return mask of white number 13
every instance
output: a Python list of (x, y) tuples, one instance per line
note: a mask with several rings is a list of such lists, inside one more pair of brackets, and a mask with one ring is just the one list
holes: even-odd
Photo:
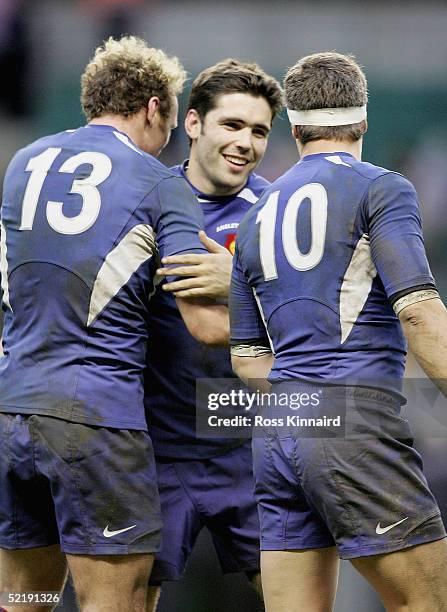
[[(102, 153), (88, 151), (80, 153), (67, 159), (59, 169), (60, 173), (73, 173), (81, 164), (90, 164), (92, 169), (89, 175), (83, 178), (73, 180), (70, 193), (79, 194), (82, 198), (82, 208), (78, 215), (68, 218), (63, 212), (63, 202), (55, 201), (48, 201), (46, 207), (46, 214), (49, 225), (58, 233), (73, 235), (81, 233), (87, 230), (96, 222), (101, 206), (101, 198), (97, 186), (107, 179), (112, 169), (112, 163), (109, 157)], [(44, 182), (53, 163), (62, 149), (53, 147), (30, 159), (26, 167), (26, 171), (31, 172), (26, 188), (23, 200), (20, 230), (32, 230), (39, 198)]]
[[(326, 190), (321, 184), (311, 183), (303, 186), (293, 193), (286, 204), (282, 226), (282, 239), (284, 251), (289, 264), (296, 270), (303, 271), (312, 269), (320, 262), (324, 252), (326, 233), (328, 200)], [(260, 223), (259, 238), (260, 258), (265, 281), (272, 280), (278, 277), (277, 271), (274, 240), (279, 194), (279, 190), (271, 194), (257, 216), (256, 223)], [(309, 199), (311, 204), (311, 231), (312, 239), (309, 251), (303, 255), (299, 248), (296, 233), (296, 226), (299, 208), (305, 199)]]

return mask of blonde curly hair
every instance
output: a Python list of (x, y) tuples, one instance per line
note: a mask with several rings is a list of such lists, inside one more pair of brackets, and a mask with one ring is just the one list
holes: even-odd
[(88, 121), (106, 114), (116, 114), (128, 117), (136, 113), (146, 106), (151, 97), (156, 96), (160, 99), (159, 112), (163, 118), (169, 118), (172, 106), (172, 97), (178, 94), (182, 91), (187, 75), (178, 58), (174, 56), (169, 56), (160, 49), (149, 47), (145, 41), (135, 36), (124, 36), (118, 40), (110, 38), (97, 48), (92, 59), (87, 65), (81, 79), (81, 103), (83, 111)]

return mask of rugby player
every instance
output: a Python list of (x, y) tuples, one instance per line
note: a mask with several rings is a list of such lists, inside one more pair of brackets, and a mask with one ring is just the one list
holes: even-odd
[[(143, 385), (147, 335), (146, 318), (158, 257), (185, 252), (206, 252), (198, 238), (201, 222), (195, 197), (184, 181), (154, 158), (166, 144), (177, 121), (177, 98), (186, 76), (178, 60), (134, 37), (110, 40), (97, 50), (82, 76), (82, 104), (88, 125), (42, 138), (19, 151), (9, 165), (4, 186), (1, 225), (2, 304), (5, 318), (3, 338), (4, 356), (0, 362), (0, 548), (0, 593), (61, 592), (68, 564), (82, 610), (101, 611), (145, 610), (147, 585), (154, 553), (159, 547), (161, 522), (153, 453), (144, 416)], [(209, 343), (226, 343), (228, 336), (228, 308), (208, 302), (178, 298), (177, 306), (191, 333)], [(29, 608), (34, 612), (46, 609), (56, 600), (36, 597)], [(8, 612), (19, 608), (5, 604)]]
[[(318, 400), (301, 404), (299, 411), (304, 423), (272, 428), (267, 420), (253, 438), (254, 473), (261, 520), (262, 580), (267, 610), (331, 610), (335, 596), (339, 557), (349, 560), (381, 595), (388, 611), (440, 612), (447, 609), (447, 544), (438, 506), (428, 487), (407, 421), (400, 416), (406, 341), (431, 379), (446, 379), (447, 316), (431, 275), (424, 249), (417, 196), (411, 183), (399, 174), (361, 161), (362, 137), (366, 130), (367, 85), (364, 74), (353, 57), (336, 53), (321, 53), (302, 58), (285, 76), (285, 92), (289, 117), (301, 160), (270, 186), (242, 223), (238, 235), (230, 300), (231, 336), (234, 369), (244, 380), (268, 375), (272, 393), (289, 390)], [(306, 421), (341, 416), (345, 427), (339, 434), (334, 424), (319, 431), (306, 429)]]
[(253, 491), (251, 448), (247, 440), (196, 438), (196, 379), (233, 377), (228, 349), (206, 349), (190, 335), (181, 319), (173, 296), (212, 296), (227, 299), (231, 274), (232, 255), (238, 225), (244, 215), (258, 199), (269, 182), (253, 173), (264, 154), (272, 122), (282, 103), (282, 93), (278, 82), (254, 64), (227, 59), (202, 71), (193, 83), (184, 126), (191, 143), (189, 159), (172, 170), (186, 179), (195, 193), (204, 216), (206, 232), (203, 242), (210, 250), (210, 254), (167, 257), (166, 263), (175, 267), (161, 269), (159, 275), (174, 274), (184, 279), (162, 285), (151, 302), (149, 333), (151, 339), (145, 399), (148, 424), (155, 451), (163, 520), (162, 551), (157, 555), (152, 574), (148, 610), (155, 609), (160, 584), (164, 581), (180, 580), (200, 530), (206, 526), (211, 533), (223, 572), (244, 572), (259, 588), (259, 525)]

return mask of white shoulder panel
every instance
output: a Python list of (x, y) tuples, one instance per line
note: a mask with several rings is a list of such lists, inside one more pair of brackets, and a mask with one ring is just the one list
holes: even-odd
[(0, 238), (0, 265), (1, 283), (1, 287), (3, 291), (3, 301), (6, 306), (12, 311), (9, 299), (8, 272), (7, 254), (6, 235), (6, 231), (2, 223), (0, 223), (0, 229), (1, 233)]
[(255, 288), (251, 288), (258, 307), (261, 317), (263, 321), (269, 342), (272, 354), (275, 355), (274, 345), (273, 344), (272, 340), (268, 331), (267, 324), (263, 309), (261, 303), (257, 294)]
[(140, 265), (151, 258), (156, 248), (153, 229), (150, 225), (140, 224), (132, 228), (113, 250), (109, 252), (98, 273), (92, 291), (87, 326), (91, 325), (96, 318), (110, 301), (128, 281)]
[(364, 306), (372, 287), (372, 283), (377, 273), (377, 271), (371, 257), (369, 242), (369, 236), (364, 233), (357, 244), (350, 263), (347, 269), (341, 286), (340, 295), (340, 309), (341, 341), (342, 345), (346, 341), (358, 317)]

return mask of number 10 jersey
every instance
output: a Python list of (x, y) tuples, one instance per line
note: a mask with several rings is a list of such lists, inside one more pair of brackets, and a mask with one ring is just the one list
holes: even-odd
[(43, 138), (19, 151), (10, 164), (5, 178), (1, 219), (2, 306), (4, 313), (3, 356), (0, 361), (0, 412), (43, 414), (94, 425), (131, 429), (145, 429), (142, 375), (146, 360), (147, 314), (158, 258), (182, 252), (204, 252), (197, 235), (202, 223), (194, 196), (184, 181), (152, 157), (136, 147), (127, 136), (110, 126), (89, 125), (84, 127)]
[(233, 344), (267, 340), (266, 329), (275, 355), (274, 366), (269, 377), (271, 381), (299, 378), (386, 388), (399, 393), (405, 362), (406, 345), (400, 324), (391, 306), (392, 300), (418, 287), (435, 285), (425, 255), (417, 196), (411, 183), (397, 173), (357, 160), (348, 153), (309, 154), (270, 186), (240, 225), (236, 247), (230, 304), (231, 310), (231, 340)]

